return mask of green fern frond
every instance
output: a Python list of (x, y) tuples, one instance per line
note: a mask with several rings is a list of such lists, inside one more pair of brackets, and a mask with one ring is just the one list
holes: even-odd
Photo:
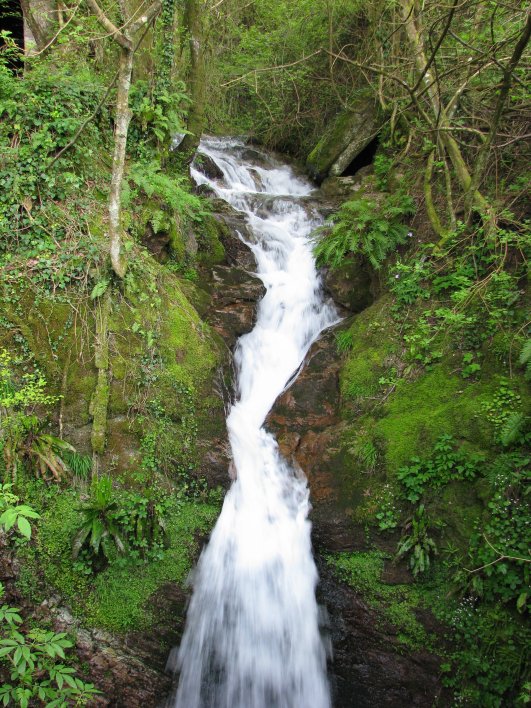
[(531, 339), (528, 339), (523, 346), (519, 358), (519, 364), (526, 367), (525, 373), (525, 377), (527, 380), (531, 380)]
[(518, 441), (522, 433), (525, 422), (525, 416), (519, 412), (514, 412), (509, 415), (500, 432), (500, 441), (505, 446), (511, 445)]

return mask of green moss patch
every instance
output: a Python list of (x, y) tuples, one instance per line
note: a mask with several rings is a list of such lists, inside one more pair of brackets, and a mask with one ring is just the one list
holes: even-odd
[(86, 575), (81, 564), (74, 563), (71, 554), (72, 538), (80, 523), (79, 498), (72, 489), (51, 495), (38, 526), (34, 544), (21, 552), (20, 589), (35, 602), (49, 595), (51, 588), (85, 625), (118, 632), (150, 628), (155, 619), (148, 599), (167, 582), (183, 584), (197, 554), (197, 535), (206, 533), (211, 529), (219, 512), (218, 503), (187, 500), (176, 503), (167, 520), (168, 547), (159, 559), (137, 564), (118, 559), (95, 577)]
[(428, 647), (433, 644), (433, 637), (428, 634), (415, 615), (415, 611), (421, 603), (421, 597), (416, 587), (398, 584), (388, 585), (382, 582), (382, 574), (384, 570), (384, 561), (389, 557), (378, 551), (364, 553), (341, 553), (327, 558), (327, 562), (331, 565), (338, 576), (358, 592), (365, 602), (380, 614), (382, 623), (388, 623), (396, 628), (398, 642), (413, 650)]

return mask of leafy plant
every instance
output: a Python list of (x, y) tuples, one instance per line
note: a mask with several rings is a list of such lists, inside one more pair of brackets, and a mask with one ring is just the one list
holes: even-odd
[(102, 570), (108, 563), (111, 557), (111, 549), (113, 545), (119, 554), (125, 554), (125, 547), (119, 523), (117, 519), (118, 504), (114, 494), (110, 477), (96, 478), (92, 481), (90, 498), (81, 508), (83, 521), (73, 540), (72, 549), (72, 555), (74, 559), (78, 558), (82, 552), (85, 559), (95, 571)]
[(414, 303), (421, 298), (426, 299), (430, 297), (430, 290), (422, 284), (427, 280), (429, 273), (429, 263), (425, 260), (416, 260), (412, 263), (404, 263), (399, 260), (393, 266), (389, 279), (389, 288), (394, 296), (398, 306), (406, 306)]
[[(175, 216), (183, 223), (187, 221), (196, 222), (200, 221), (206, 212), (206, 207), (199, 197), (187, 190), (184, 178), (172, 176), (165, 173), (157, 161), (150, 162), (137, 162), (132, 165), (129, 173), (129, 177), (134, 186), (148, 197), (160, 200), (162, 208), (156, 213), (155, 220), (152, 224), (155, 233), (169, 229), (171, 215)], [(134, 188), (128, 198), (132, 199), (136, 196)]]
[(400, 541), (398, 545), (396, 559), (409, 556), (409, 566), (412, 572), (415, 577), (429, 569), (431, 556), (437, 554), (437, 547), (434, 540), (429, 535), (429, 524), (425, 514), (424, 505), (420, 504), (414, 516), (406, 523), (404, 536)]
[(522, 443), (526, 442), (527, 436), (525, 433), (525, 427), (528, 419), (520, 412), (512, 412), (506, 419), (500, 431), (500, 441), (503, 446), (507, 447), (516, 443)]
[(531, 380), (531, 339), (528, 339), (523, 346), (518, 360), (520, 365), (525, 367), (525, 376), (527, 380)]
[(172, 505), (169, 497), (160, 491), (154, 490), (146, 496), (135, 492), (129, 492), (120, 499), (120, 507), (114, 517), (122, 530), (127, 541), (128, 556), (139, 555), (142, 559), (160, 557), (164, 544), (166, 529), (166, 517)]
[[(487, 420), (493, 425), (495, 441), (504, 444), (510, 444), (513, 433), (517, 441), (523, 427), (524, 419), (519, 418), (521, 404), (522, 400), (520, 395), (514, 388), (511, 382), (504, 377), (500, 377), (500, 385), (490, 400), (483, 403), (483, 410), (486, 414)], [(503, 435), (508, 443), (503, 443)]]
[(69, 471), (64, 459), (65, 453), (75, 453), (73, 446), (63, 440), (43, 431), (44, 421), (40, 419), (32, 412), (37, 405), (48, 406), (54, 403), (58, 398), (46, 394), (46, 381), (40, 372), (24, 374), (20, 383), (16, 384), (12, 370), (13, 360), (6, 350), (0, 351), (0, 418), (2, 425), (0, 432), (0, 447), (7, 472), (15, 481), (19, 470), (25, 461), (43, 480), (60, 482)]
[(463, 366), (461, 372), (461, 376), (466, 379), (466, 378), (470, 378), (475, 375), (481, 370), (481, 365), (474, 359), (478, 356), (471, 352), (466, 352), (463, 356)]
[(83, 454), (73, 451), (65, 450), (62, 456), (63, 460), (72, 474), (76, 477), (84, 480), (88, 479), (91, 473), (93, 464), (92, 457), (89, 455)]
[(422, 498), (426, 487), (439, 488), (451, 481), (460, 479), (471, 480), (476, 476), (482, 457), (478, 455), (470, 455), (460, 449), (456, 449), (456, 444), (452, 436), (445, 434), (440, 437), (434, 447), (432, 455), (424, 461), (417, 457), (412, 458), (407, 466), (401, 467), (398, 471), (397, 476), (402, 486), (405, 498), (412, 503), (416, 503)]
[[(66, 664), (66, 652), (73, 647), (73, 642), (63, 633), (57, 633), (39, 628), (33, 628), (26, 632), (22, 628), (23, 621), (19, 609), (4, 604), (0, 609), (0, 663), (4, 664), (9, 672), (10, 683), (6, 682), (0, 686), (0, 701), (4, 706), (15, 705), (26, 708), (38, 701), (50, 708), (61, 708), (70, 705), (83, 705), (100, 693), (92, 683), (86, 683), (76, 676), (76, 670)], [(0, 583), (0, 600), (4, 593), (4, 589)]]
[(130, 103), (132, 114), (132, 118), (128, 141), (131, 147), (136, 150), (137, 154), (144, 156), (149, 153), (155, 148), (167, 150), (176, 134), (183, 134), (187, 132), (184, 128), (187, 108), (190, 102), (183, 82), (173, 82), (170, 90), (166, 87), (158, 86), (156, 91), (152, 90), (147, 81), (137, 79), (131, 87), (130, 96)]
[(343, 330), (336, 333), (335, 335), (337, 351), (340, 353), (346, 352), (353, 348), (353, 344), (352, 333), (348, 330)]
[(529, 555), (529, 509), (526, 497), (531, 476), (529, 470), (530, 457), (514, 453), (500, 456), (492, 463), (488, 472), (488, 476), (494, 488), (494, 493), (488, 504), (489, 517), (478, 524), (471, 539), (469, 551), (470, 561), (469, 572), (460, 575), (466, 586), (478, 595), (488, 600), (500, 599), (504, 602), (512, 602), (521, 613), (529, 606), (528, 588), (531, 579), (530, 572), (531, 559)]
[(28, 519), (37, 519), (41, 516), (31, 507), (24, 504), (18, 504), (20, 498), (12, 492), (12, 484), (0, 484), (0, 528), (3, 528), (5, 532), (9, 532), (12, 528), (16, 528), (18, 532), (24, 537), (29, 540), (31, 536), (31, 525)]
[(366, 198), (360, 198), (344, 203), (337, 214), (331, 220), (329, 233), (320, 236), (314, 249), (318, 264), (337, 268), (349, 253), (360, 253), (367, 257), (373, 267), (379, 270), (388, 254), (407, 240), (408, 228), (402, 222), (403, 218), (414, 213), (413, 200), (402, 192), (387, 196), (382, 204)]

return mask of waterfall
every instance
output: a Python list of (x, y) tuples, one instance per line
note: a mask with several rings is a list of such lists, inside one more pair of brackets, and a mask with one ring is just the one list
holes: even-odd
[(300, 366), (309, 348), (323, 330), (338, 320), (335, 308), (323, 298), (313, 256), (310, 235), (320, 218), (304, 204), (313, 187), (286, 166), (234, 139), (208, 139), (201, 143), (200, 152), (215, 161), (224, 179), (210, 179), (194, 168), (193, 179), (214, 189), (218, 196), (245, 213), (253, 241), (249, 243), (257, 262), (257, 274), (267, 290), (259, 305), (254, 330), (239, 339), (234, 356), (237, 374), (236, 400), (226, 418), (236, 477), (225, 497), (221, 514), (193, 575), (193, 592), (177, 662), (181, 675), (174, 706), (181, 708), (330, 708), (330, 699), (326, 671), (326, 649), (319, 630), (319, 610), (314, 593), (318, 577), (311, 550), (308, 485), (301, 471), (292, 467), (281, 455), (274, 437), (263, 426), (267, 413)]

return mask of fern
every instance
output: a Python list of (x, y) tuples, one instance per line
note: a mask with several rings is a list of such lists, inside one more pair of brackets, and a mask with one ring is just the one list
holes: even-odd
[[(149, 197), (154, 197), (161, 201), (163, 206), (177, 214), (183, 220), (199, 221), (206, 213), (204, 205), (200, 198), (192, 194), (185, 188), (183, 179), (171, 177), (161, 172), (160, 164), (139, 162), (132, 165), (129, 176), (132, 182)], [(163, 213), (158, 210), (155, 216), (154, 229), (163, 227)]]
[(501, 429), (499, 437), (502, 444), (507, 447), (522, 440), (523, 429), (526, 421), (525, 416), (519, 412), (513, 412), (508, 416)]
[(525, 377), (527, 380), (531, 380), (531, 339), (528, 339), (523, 346), (519, 358), (519, 364), (526, 367), (525, 373)]
[(314, 249), (318, 265), (327, 265), (333, 268), (339, 267), (348, 253), (362, 253), (375, 269), (380, 269), (387, 255), (399, 245), (405, 243), (409, 229), (400, 221), (406, 216), (414, 212), (413, 200), (406, 195), (400, 193), (387, 196), (382, 205), (365, 198), (357, 199), (344, 203), (328, 225), (328, 233), (323, 236), (323, 228), (317, 233), (318, 239)]

